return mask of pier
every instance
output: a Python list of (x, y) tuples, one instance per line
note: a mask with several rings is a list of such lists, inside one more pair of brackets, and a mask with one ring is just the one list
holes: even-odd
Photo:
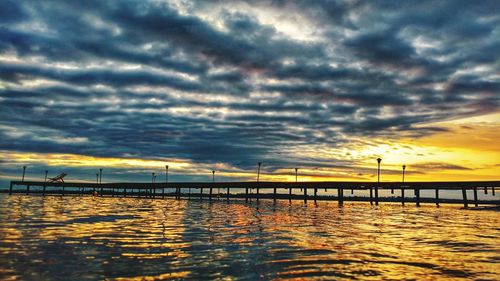
[[(9, 189), (2, 192), (21, 194), (58, 195), (83, 195), (158, 198), (173, 197), (177, 199), (186, 198), (194, 198), (210, 200), (232, 199), (257, 200), (263, 199), (274, 200), (301, 200), (305, 202), (322, 200), (337, 201), (340, 206), (346, 201), (359, 201), (377, 205), (381, 202), (397, 202), (402, 204), (413, 203), (418, 206), (423, 203), (440, 204), (462, 204), (466, 207), (484, 205), (500, 205), (500, 200), (478, 200), (478, 193), (491, 191), (491, 195), (496, 196), (496, 191), (500, 186), (500, 181), (422, 182), (326, 182), (182, 182), (160, 183), (100, 183), (11, 181)], [(440, 191), (452, 191), (457, 193), (462, 199), (449, 199), (440, 197)], [(344, 196), (345, 191), (350, 191), (351, 195), (360, 190), (369, 191), (370, 196)], [(419, 196), (423, 190), (431, 190), (435, 192), (432, 198)], [(391, 190), (391, 197), (379, 197), (379, 190)], [(326, 194), (318, 195), (318, 190), (324, 190)], [(288, 190), (282, 193), (278, 193), (279, 188)], [(472, 198), (468, 197), (467, 191), (472, 191)], [(405, 191), (413, 196), (409, 197), (404, 195)], [(394, 190), (399, 191), (399, 195), (393, 194)], [(220, 193), (213, 192), (221, 189)]]

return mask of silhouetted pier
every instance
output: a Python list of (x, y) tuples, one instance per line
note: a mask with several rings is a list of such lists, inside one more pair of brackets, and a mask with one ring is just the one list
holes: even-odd
[[(500, 185), (500, 181), (423, 182), (335, 182), (182, 182), (160, 183), (94, 183), (72, 182), (49, 182), (11, 181), (9, 190), (9, 194), (16, 193), (49, 195), (87, 195), (158, 198), (173, 197), (177, 199), (184, 198), (196, 198), (209, 200), (239, 198), (247, 201), (264, 199), (279, 200), (303, 200), (306, 204), (308, 200), (316, 201), (321, 200), (335, 200), (341, 205), (346, 201), (363, 201), (378, 205), (381, 202), (415, 203), (418, 207), (422, 203), (432, 203), (437, 205), (441, 203), (462, 204), (466, 207), (470, 204), (477, 205), (500, 205), (500, 200), (478, 200), (478, 192), (490, 193), (495, 196), (496, 190)], [(440, 198), (440, 191), (452, 191), (457, 192), (461, 199), (454, 199)], [(352, 194), (359, 190), (369, 191), (370, 196), (344, 196), (345, 191)], [(420, 194), (424, 190), (433, 190), (435, 196), (422, 198)], [(392, 190), (390, 197), (378, 197), (379, 190)], [(318, 190), (324, 190), (326, 194), (318, 195)], [(468, 198), (467, 191), (472, 191), (472, 198)], [(278, 189), (285, 189), (288, 191), (280, 194)], [(222, 190), (221, 194), (213, 192), (217, 190)], [(408, 198), (408, 194), (414, 195)]]

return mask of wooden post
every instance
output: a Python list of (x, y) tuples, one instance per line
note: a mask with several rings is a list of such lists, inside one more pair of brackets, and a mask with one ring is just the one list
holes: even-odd
[(11, 183), (10, 181), (9, 195), (12, 195), (13, 185), (12, 181)]
[(291, 204), (292, 196), (292, 188), (289, 188), (289, 201)]
[(492, 190), (492, 195), (495, 196), (495, 188), (493, 185)]
[(317, 188), (314, 188), (314, 200), (316, 203), (317, 199)]
[(417, 187), (415, 187), (415, 188), (414, 192), (415, 190), (416, 202), (416, 206), (419, 207), (420, 207), (420, 189)]
[(203, 188), (200, 188), (200, 201), (203, 197)]
[(307, 188), (305, 187), (303, 188), (304, 192), (304, 203), (307, 203)]
[(247, 186), (245, 189), (245, 202), (248, 202), (248, 191), (249, 191)]
[(213, 200), (212, 199), (213, 189), (214, 188), (210, 187), (209, 192), (209, 201)]
[(275, 204), (276, 202), (276, 200), (277, 188), (274, 188), (273, 193), (273, 200)]
[(26, 195), (30, 194), (29, 193), (30, 185), (27, 185), (26, 191)]
[(344, 188), (340, 187), (338, 189), (338, 202), (339, 206), (342, 206), (343, 204), (344, 199), (343, 198), (343, 189)]
[(474, 187), (473, 189), (474, 199), (474, 203), (475, 207), (478, 207), (478, 196), (477, 187)]
[(165, 187), (163, 187), (162, 190), (162, 199), (164, 199), (165, 195)]
[(373, 190), (371, 186), (369, 187), (370, 191), (370, 204), (373, 205)]
[(378, 185), (375, 187), (375, 205), (379, 206), (378, 205), (379, 203), (378, 188), (379, 188)]
[(230, 188), (228, 186), (227, 188), (227, 201), (229, 201), (230, 192)]
[(66, 195), (65, 194), (65, 188), (63, 185), (62, 190), (62, 196)]
[(467, 198), (466, 189), (464, 188), (462, 188), (463, 201), (464, 207), (468, 207), (468, 203)]
[(257, 187), (256, 192), (256, 199), (258, 203), (259, 201), (259, 187)]
[(488, 190), (486, 186), (484, 188), (484, 194), (488, 194)]
[(436, 188), (435, 191), (435, 200), (436, 206), (440, 207), (439, 206), (440, 201), (439, 198), (439, 189)]
[(42, 192), (42, 196), (45, 196), (46, 189), (46, 185), (44, 185), (43, 188)]
[(403, 207), (405, 204), (405, 188), (402, 184), (401, 189), (401, 200)]

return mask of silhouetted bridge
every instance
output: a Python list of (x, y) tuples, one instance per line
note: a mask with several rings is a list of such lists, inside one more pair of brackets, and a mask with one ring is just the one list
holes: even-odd
[[(438, 205), (442, 203), (455, 203), (463, 204), (466, 208), (470, 202), (476, 206), (480, 204), (493, 205), (500, 205), (500, 200), (478, 200), (478, 191), (486, 193), (490, 190), (493, 197), (500, 186), (500, 181), (422, 182), (321, 182), (189, 182), (149, 183), (112, 183), (52, 182), (10, 181), (9, 194), (15, 193), (36, 194), (44, 195), (49, 194), (66, 195), (73, 194), (86, 195), (159, 198), (172, 197), (179, 198), (221, 199), (240, 198), (248, 201), (254, 199), (290, 200), (302, 200), (306, 202), (310, 200), (335, 200), (341, 205), (345, 201), (363, 201), (378, 205), (379, 202), (399, 202), (403, 204), (410, 202), (414, 203), (418, 206), (422, 203), (432, 203)], [(460, 199), (439, 198), (442, 190), (461, 193)], [(359, 190), (369, 191), (369, 195), (361, 197), (355, 196), (344, 196), (344, 192), (352, 192)], [(385, 197), (379, 197), (379, 190), (392, 190), (391, 195), (396, 191), (397, 196)], [(421, 197), (421, 190), (434, 190), (434, 197)], [(333, 195), (318, 195), (318, 190), (323, 190), (327, 193), (331, 191)], [(277, 189), (287, 189), (287, 193), (279, 193)], [(467, 191), (472, 191), (472, 198), (468, 198)], [(413, 192), (412, 196), (408, 198), (409, 192)], [(299, 191), (298, 195), (291, 190)], [(14, 187), (24, 187), (21, 189)]]

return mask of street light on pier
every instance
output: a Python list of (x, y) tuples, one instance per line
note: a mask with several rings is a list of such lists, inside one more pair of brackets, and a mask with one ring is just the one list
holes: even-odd
[(403, 165), (402, 168), (402, 183), (404, 183), (405, 177), (405, 173), (406, 165)]
[[(378, 183), (380, 183), (380, 164), (382, 160), (381, 158), (377, 158), (378, 168)], [(379, 185), (377, 185), (375, 189), (375, 204), (378, 205), (378, 191)]]
[(99, 184), (103, 183), (102, 182), (102, 173), (103, 169), (101, 167), (99, 170)]
[(23, 166), (22, 183), (23, 181), (24, 183), (25, 174), (26, 170), (26, 166)]
[(168, 172), (169, 166), (167, 165), (165, 166), (166, 170), (166, 178), (165, 183), (168, 183)]
[(257, 178), (257, 182), (259, 182), (260, 176), (260, 171), (262, 163), (260, 162), (258, 162), (258, 169)]
[(152, 183), (154, 183), (155, 178), (155, 174), (153, 171), (152, 173)]
[(45, 173), (44, 182), (47, 182), (48, 172), (48, 170), (45, 170)]
[[(262, 163), (260, 162), (258, 162), (258, 169), (257, 178), (257, 182), (259, 182), (260, 178), (260, 171)], [(257, 197), (257, 203), (259, 199), (259, 188), (258, 185), (256, 191)]]

